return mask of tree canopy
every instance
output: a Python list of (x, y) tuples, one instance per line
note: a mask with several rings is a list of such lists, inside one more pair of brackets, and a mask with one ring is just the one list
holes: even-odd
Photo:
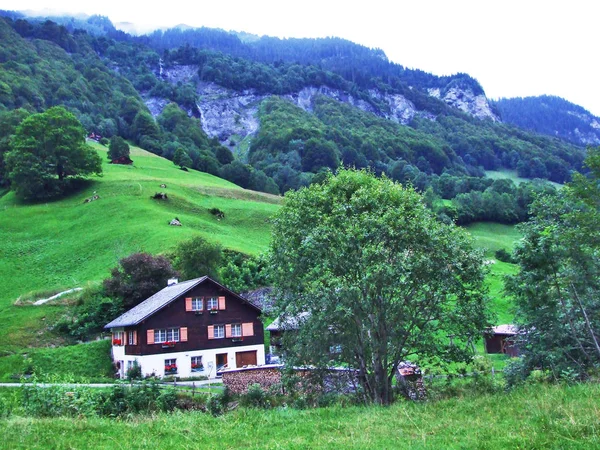
[(75, 116), (64, 108), (59, 106), (53, 107), (42, 113), (34, 114), (24, 119), (17, 128), (11, 143), (11, 149), (5, 156), (6, 167), (11, 185), (19, 196), (30, 199), (51, 197), (65, 191), (69, 185), (69, 179), (102, 172), (101, 160), (97, 152), (85, 143), (85, 131)]
[(524, 237), (515, 252), (515, 258), (519, 266), (519, 272), (508, 279), (507, 290), (514, 297), (517, 308), (516, 319), (522, 331), (520, 345), (523, 349), (525, 375), (534, 368), (541, 367), (550, 371), (555, 379), (573, 375), (579, 378), (587, 377), (591, 368), (600, 366), (600, 262), (598, 258), (600, 242), (600, 149), (590, 149), (586, 164), (590, 170), (588, 176), (576, 175), (573, 181), (556, 196), (539, 198), (532, 206), (532, 219), (521, 226)]
[(103, 285), (106, 295), (113, 298), (119, 298), (123, 299), (123, 306), (124, 310), (130, 309), (162, 289), (167, 286), (168, 279), (180, 276), (173, 268), (170, 261), (163, 256), (155, 256), (145, 253), (135, 253), (119, 260), (119, 265), (111, 270), (111, 277), (104, 280)]
[(366, 397), (384, 405), (392, 401), (391, 382), (398, 363), (407, 358), (435, 357), (445, 361), (466, 360), (470, 357), (472, 344), (488, 325), (485, 291), (481, 254), (473, 250), (468, 235), (456, 226), (439, 223), (424, 205), (419, 194), (386, 178), (378, 178), (365, 171), (342, 170), (335, 176), (329, 174), (324, 182), (299, 191), (287, 193), (284, 205), (274, 220), (269, 262), (274, 283), (279, 291), (277, 309), (285, 323), (298, 322), (299, 328), (284, 344), (291, 363), (324, 366), (342, 363), (359, 369)]
[(119, 159), (117, 158), (125, 157), (129, 158), (130, 154), (130, 148), (128, 143), (124, 139), (119, 136), (113, 136), (110, 140), (109, 148), (108, 153), (108, 158), (112, 160)]

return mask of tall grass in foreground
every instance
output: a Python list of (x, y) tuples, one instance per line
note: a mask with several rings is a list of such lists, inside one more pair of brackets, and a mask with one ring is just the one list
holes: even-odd
[(524, 387), (513, 392), (445, 400), (420, 404), (399, 402), (390, 407), (334, 407), (306, 410), (283, 408), (268, 411), (242, 408), (217, 418), (201, 412), (160, 414), (150, 417), (134, 416), (126, 420), (91, 418), (60, 418), (38, 419), (14, 416), (0, 420), (1, 446), (12, 449), (81, 448), (109, 449), (176, 448), (180, 449), (199, 448), (257, 448), (263, 449), (347, 448), (476, 449), (553, 448), (585, 449), (600, 448), (600, 386), (592, 384), (568, 386), (537, 385)]

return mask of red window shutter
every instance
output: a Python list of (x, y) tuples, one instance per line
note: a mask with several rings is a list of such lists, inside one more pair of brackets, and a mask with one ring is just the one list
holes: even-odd
[(189, 298), (185, 298), (185, 305), (186, 311), (192, 311), (192, 299), (190, 296)]
[(180, 330), (180, 341), (183, 342), (187, 342), (188, 340), (188, 328), (186, 327), (182, 327)]
[(225, 327), (225, 337), (228, 338), (232, 337), (232, 325), (230, 324), (226, 324)]
[(153, 344), (155, 343), (154, 338), (154, 331), (153, 329), (149, 329), (148, 331), (147, 329), (147, 344)]
[(226, 308), (225, 298), (224, 296), (220, 296), (219, 298), (218, 296), (218, 306), (219, 310), (225, 310)]
[(213, 325), (209, 325), (208, 328), (208, 339), (214, 339), (214, 327)]
[(137, 339), (137, 330), (134, 330), (132, 331), (133, 335), (133, 345), (137, 345), (138, 344)]
[(254, 336), (253, 323), (251, 322), (249, 323), (243, 323), (242, 326), (242, 335), (245, 336)]

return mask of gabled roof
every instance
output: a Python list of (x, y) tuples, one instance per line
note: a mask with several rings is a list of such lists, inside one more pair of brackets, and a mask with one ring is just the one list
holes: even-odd
[(105, 329), (137, 325), (169, 304), (187, 292), (206, 281), (210, 281), (261, 313), (261, 309), (237, 294), (218, 283), (207, 276), (202, 277), (174, 284), (166, 287), (145, 300), (104, 326)]

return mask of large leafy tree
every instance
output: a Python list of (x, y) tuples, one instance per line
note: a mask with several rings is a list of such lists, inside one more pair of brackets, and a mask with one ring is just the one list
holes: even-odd
[(0, 187), (9, 185), (9, 181), (6, 175), (6, 169), (4, 159), (5, 154), (10, 151), (11, 145), (11, 140), (18, 126), (30, 113), (23, 109), (16, 109), (16, 110), (0, 112)]
[(200, 236), (196, 236), (189, 240), (181, 242), (177, 247), (172, 256), (175, 268), (180, 272), (185, 279), (190, 279), (204, 276), (208, 276), (219, 281), (219, 269), (222, 259), (222, 248), (220, 244), (210, 242)]
[(507, 290), (514, 296), (517, 307), (517, 320), (522, 330), (521, 341), (526, 372), (536, 367), (542, 367), (550, 370), (556, 378), (569, 374), (585, 378), (591, 368), (600, 367), (600, 227), (600, 149), (590, 149), (586, 163), (590, 171), (587, 176), (576, 175), (573, 182), (563, 189), (557, 197), (541, 197), (532, 205), (532, 219), (521, 227), (524, 237), (514, 253), (520, 268), (519, 272), (508, 279)]
[(6, 168), (11, 185), (19, 196), (29, 199), (53, 197), (68, 188), (70, 179), (87, 175), (102, 173), (101, 160), (96, 151), (85, 143), (85, 131), (75, 116), (64, 108), (57, 105), (42, 113), (30, 115), (17, 128), (14, 136), (11, 141), (11, 150), (5, 154)]
[(392, 401), (392, 381), (398, 362), (408, 358), (435, 357), (445, 361), (469, 360), (473, 343), (488, 325), (483, 268), (480, 253), (473, 250), (468, 234), (454, 225), (445, 225), (435, 220), (417, 193), (386, 178), (378, 178), (365, 171), (342, 170), (335, 176), (331, 175), (323, 182), (295, 192), (287, 192), (284, 206), (274, 219), (270, 266), (275, 284), (279, 291), (277, 309), (285, 323), (299, 325), (296, 333), (288, 333), (284, 344), (288, 350), (287, 356), (292, 364), (310, 364), (321, 366), (344, 363), (359, 370), (366, 398), (386, 405)]
[(106, 294), (110, 297), (123, 299), (123, 307), (127, 309), (131, 308), (167, 286), (168, 279), (180, 275), (173, 268), (170, 261), (163, 256), (155, 256), (145, 253), (135, 253), (118, 261), (119, 265), (111, 270), (111, 277), (104, 280), (103, 285)]
[(113, 136), (110, 140), (109, 148), (108, 153), (108, 158), (112, 160), (119, 159), (117, 158), (125, 157), (129, 158), (130, 154), (130, 148), (128, 143), (124, 139), (119, 136)]

